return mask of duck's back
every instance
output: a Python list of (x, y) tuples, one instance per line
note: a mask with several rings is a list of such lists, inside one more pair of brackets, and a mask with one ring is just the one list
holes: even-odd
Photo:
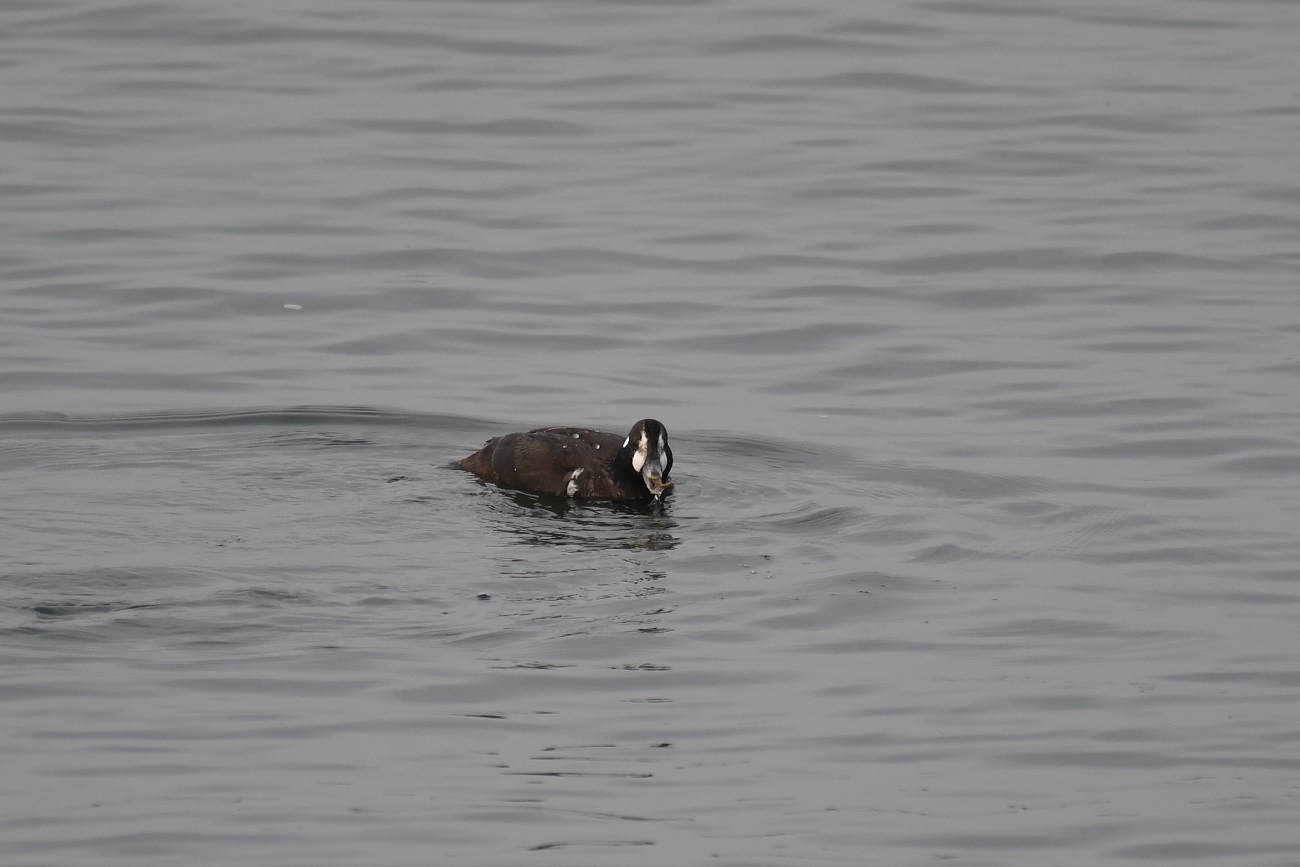
[(623, 441), (618, 435), (581, 428), (553, 427), (506, 435), (489, 440), (482, 449), (459, 462), (459, 466), (485, 479), (509, 486), (561, 496), (619, 497), (621, 488), (614, 476), (613, 465)]

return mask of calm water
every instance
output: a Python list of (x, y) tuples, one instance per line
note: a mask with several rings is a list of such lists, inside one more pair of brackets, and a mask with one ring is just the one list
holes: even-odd
[[(526, 2), (50, 3), (0, 2), (0, 432), (0, 839), (7, 865), (336, 865), (1241, 864), (1300, 864), (1300, 286), (1300, 6), (1289, 2)], [(621, 430), (651, 414), (672, 432), (678, 491), (661, 509), (559, 503), (483, 485), (447, 465), (507, 429), (568, 422)]]

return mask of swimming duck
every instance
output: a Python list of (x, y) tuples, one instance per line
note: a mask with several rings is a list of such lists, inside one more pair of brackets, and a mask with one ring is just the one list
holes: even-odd
[(580, 428), (554, 427), (509, 434), (488, 440), (481, 450), (457, 462), (458, 466), (484, 479), (510, 487), (565, 497), (616, 500), (658, 500), (674, 486), (668, 475), (673, 464), (665, 426), (655, 419), (644, 419), (635, 423), (622, 441), (615, 434)]

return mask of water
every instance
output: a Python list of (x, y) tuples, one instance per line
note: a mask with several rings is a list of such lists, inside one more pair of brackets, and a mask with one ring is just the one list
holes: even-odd
[[(1300, 730), (1297, 407), (1300, 11), (1288, 3), (421, 3), (0, 4), (5, 87), (0, 92), (0, 749), (0, 841), (12, 864), (897, 864), (1299, 864)], [(662, 509), (556, 502), (481, 484), (448, 464), (505, 430), (565, 422), (621, 430), (648, 414), (669, 425), (678, 489)]]

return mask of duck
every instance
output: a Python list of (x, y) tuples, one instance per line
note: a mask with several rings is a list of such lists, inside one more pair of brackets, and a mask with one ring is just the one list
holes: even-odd
[(507, 487), (567, 498), (625, 501), (659, 501), (674, 485), (669, 476), (673, 461), (666, 428), (660, 421), (647, 418), (636, 422), (625, 437), (601, 431), (574, 427), (550, 427), (508, 434), (491, 439), (478, 451), (454, 464), (481, 478)]

